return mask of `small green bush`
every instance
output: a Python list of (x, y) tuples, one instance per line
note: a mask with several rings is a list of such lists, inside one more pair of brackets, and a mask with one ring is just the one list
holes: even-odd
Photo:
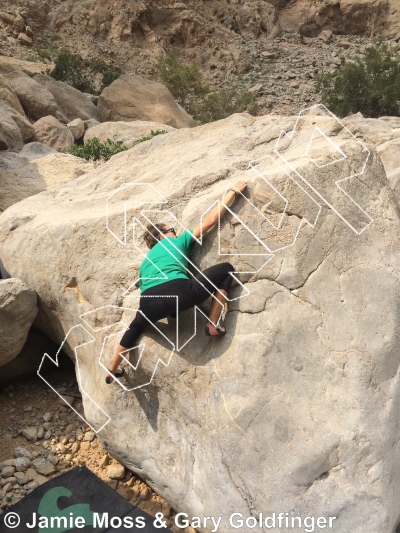
[(41, 60), (47, 60), (52, 61), (54, 54), (54, 49), (41, 46), (37, 45), (33, 45), (32, 49), (37, 55)]
[(88, 75), (87, 70), (82, 59), (79, 55), (74, 54), (65, 48), (56, 57), (54, 69), (49, 73), (51, 77), (57, 80), (66, 82), (75, 88), (83, 92), (88, 92), (93, 93), (94, 91), (93, 85)]
[(173, 53), (169, 53), (159, 58), (157, 66), (159, 70), (161, 78), (181, 106), (185, 106), (190, 98), (194, 96), (198, 96), (206, 94), (210, 89), (202, 83), (202, 76), (198, 64), (188, 64), (182, 63), (178, 56)]
[(226, 118), (234, 113), (247, 112), (253, 115), (257, 114), (257, 102), (255, 96), (247, 92), (237, 92), (234, 90), (222, 90), (209, 95), (200, 102), (194, 115), (196, 119), (203, 123), (206, 123)]
[(93, 60), (92, 60), (89, 67), (92, 72), (95, 73), (104, 73), (109, 68), (107, 64), (104, 60), (98, 58)]
[(167, 131), (165, 130), (151, 130), (151, 132), (146, 136), (144, 136), (136, 140), (135, 145), (136, 145), (142, 142), (149, 140), (158, 135), (167, 133)]
[[(83, 158), (87, 160), (98, 161), (98, 160), (107, 161), (114, 155), (120, 152), (128, 149), (123, 143), (122, 141), (114, 141), (108, 138), (105, 142), (101, 142), (98, 138), (95, 137), (90, 139), (83, 145), (74, 145), (70, 148), (69, 153), (75, 156)], [(147, 141), (158, 135), (167, 133), (167, 130), (152, 130), (149, 134), (140, 138), (135, 141), (134, 145)]]
[(109, 69), (107, 69), (103, 74), (101, 85), (99, 92), (100, 93), (114, 81), (120, 77), (121, 76), (121, 72), (116, 71)]
[(105, 142), (101, 142), (98, 138), (95, 137), (90, 139), (83, 145), (74, 145), (70, 148), (69, 153), (76, 156), (89, 160), (96, 161), (100, 160), (107, 161), (114, 155), (122, 151), (127, 150), (127, 147), (123, 145), (122, 141), (114, 141), (108, 138)]
[(341, 117), (354, 113), (359, 112), (368, 117), (377, 117), (385, 115), (400, 115), (400, 55), (381, 39), (367, 48), (363, 57), (353, 62), (342, 60), (341, 64), (337, 67), (334, 73), (323, 73), (316, 78), (316, 88), (320, 92), (322, 101), (332, 112)]

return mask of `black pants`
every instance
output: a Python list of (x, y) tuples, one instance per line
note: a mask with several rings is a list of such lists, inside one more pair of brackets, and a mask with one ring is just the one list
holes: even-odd
[[(120, 345), (126, 348), (130, 348), (134, 347), (140, 336), (149, 324), (148, 320), (153, 323), (176, 312), (176, 298), (170, 296), (178, 296), (178, 312), (191, 308), (203, 302), (218, 288), (228, 292), (231, 286), (232, 280), (230, 273), (234, 271), (233, 266), (229, 263), (221, 263), (206, 269), (195, 277), (191, 279), (179, 279), (168, 281), (146, 290), (141, 294), (139, 309), (134, 319), (120, 341)], [(147, 319), (142, 314), (146, 315)]]

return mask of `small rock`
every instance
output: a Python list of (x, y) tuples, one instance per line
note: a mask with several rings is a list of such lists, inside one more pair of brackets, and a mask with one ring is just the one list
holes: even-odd
[(140, 495), (140, 489), (138, 485), (132, 487), (132, 499), (137, 499)]
[(95, 438), (96, 436), (94, 432), (90, 432), (90, 431), (86, 433), (85, 434), (83, 438), (84, 441), (92, 442)]
[(29, 459), (32, 459), (32, 455), (30, 451), (25, 448), (21, 447), (16, 447), (14, 451), (14, 455), (16, 458), (25, 457)]
[(1, 477), (3, 478), (7, 478), (12, 477), (15, 471), (15, 467), (13, 466), (4, 466), (1, 471)]
[[(58, 398), (58, 402), (63, 406), (65, 406), (65, 402), (67, 402), (71, 407), (73, 404), (75, 399), (74, 396), (69, 395), (65, 394), (62, 394), (62, 398), (60, 397)], [(74, 139), (73, 136), (71, 132), (69, 132), (69, 133), (74, 141)], [(69, 131), (67, 127), (67, 131)], [(72, 141), (71, 146), (73, 143)], [(69, 143), (69, 138), (68, 141)], [(60, 151), (62, 150), (57, 150)]]
[[(33, 480), (34, 481), (30, 481), (24, 488), (27, 490), (32, 490), (38, 487), (39, 485), (39, 483), (37, 481)], [(44, 479), (43, 483), (49, 481), (44, 476), (40, 476), (41, 477), (45, 478)], [(39, 474), (35, 474), (38, 476), (40, 475)]]
[(32, 407), (33, 406), (29, 405), (28, 406), (24, 408), (25, 413), (26, 412), (28, 412), (32, 411)]
[(65, 454), (66, 452), (66, 448), (64, 444), (60, 443), (56, 445), (56, 452), (61, 454)]
[(81, 441), (83, 437), (83, 430), (82, 432), (81, 428), (77, 428), (76, 432), (76, 436), (77, 440)]
[(68, 123), (67, 126), (73, 135), (75, 140), (78, 140), (82, 138), (85, 132), (85, 125), (82, 119), (78, 118), (76, 118), (76, 119)]
[(69, 439), (67, 436), (62, 436), (60, 439), (60, 443), (64, 445), (66, 445), (68, 443)]
[(43, 414), (43, 418), (44, 422), (50, 422), (51, 418), (52, 418), (52, 414), (48, 412), (47, 413), (46, 412), (44, 416)]
[(45, 440), (49, 440), (51, 437), (52, 433), (50, 429), (48, 430), (47, 430), (44, 436)]
[(141, 497), (143, 500), (147, 500), (151, 498), (151, 491), (146, 485), (142, 491), (141, 489)]
[(11, 483), (7, 483), (3, 488), (3, 491), (7, 493), (8, 492), (12, 489), (12, 487)]
[(44, 426), (40, 426), (37, 433), (37, 439), (42, 439), (44, 436), (45, 431), (43, 427)]
[(101, 459), (98, 466), (103, 467), (107, 466), (109, 458), (109, 457), (106, 453)]
[(28, 46), (32, 46), (33, 41), (32, 40), (29, 36), (24, 33), (20, 33), (18, 36), (18, 41), (22, 44)]
[(333, 41), (333, 39), (334, 35), (333, 35), (332, 31), (328, 30), (324, 30), (318, 35), (318, 39), (319, 39), (325, 43), (329, 43)]
[(29, 428), (24, 428), (21, 432), (23, 436), (28, 439), (28, 440), (33, 441), (36, 439), (37, 435), (37, 429), (34, 427), (27, 427)]
[(79, 449), (80, 447), (80, 443), (78, 442), (74, 442), (71, 447), (71, 451), (72, 453), (76, 453)]
[(277, 57), (277, 55), (275, 53), (267, 51), (264, 51), (260, 53), (260, 55), (261, 57), (267, 59), (276, 59)]
[(26, 476), (31, 477), (33, 481), (28, 483), (27, 488), (31, 488), (31, 487), (32, 483), (37, 485), (33, 487), (32, 488), (35, 488), (40, 485), (48, 481), (48, 479), (44, 476), (40, 474), (33, 468), (29, 468), (25, 474)]
[(261, 84), (257, 84), (252, 87), (248, 89), (248, 92), (252, 94), (257, 94), (261, 92), (263, 88), (263, 85)]
[(30, 465), (30, 459), (29, 459), (26, 457), (20, 457), (15, 459), (14, 460), (14, 466), (17, 472), (25, 472)]
[(74, 432), (75, 428), (74, 424), (70, 424), (66, 427), (65, 432), (68, 436), (69, 435), (73, 432)]
[(27, 476), (23, 476), (25, 477), (18, 477), (17, 480), (17, 484), (20, 486), (26, 485), (28, 483), (32, 481), (32, 478)]
[(107, 474), (110, 479), (119, 480), (124, 478), (125, 474), (125, 468), (123, 465), (116, 463), (109, 465), (107, 469)]
[(336, 46), (346, 49), (350, 48), (351, 46), (351, 42), (346, 40), (340, 40), (337, 44), (336, 42)]
[(46, 460), (54, 466), (58, 464), (59, 460), (59, 458), (53, 454), (52, 453), (48, 453), (46, 457)]
[(43, 458), (37, 458), (32, 463), (37, 473), (42, 474), (40, 475), (48, 476), (54, 473), (55, 471), (54, 467), (52, 463)]

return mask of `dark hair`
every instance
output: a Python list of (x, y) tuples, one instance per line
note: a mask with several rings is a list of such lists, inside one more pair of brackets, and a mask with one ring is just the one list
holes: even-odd
[(158, 242), (159, 242), (159, 235), (162, 231), (166, 229), (168, 227), (164, 224), (156, 224), (153, 226), (152, 224), (148, 224), (146, 228), (147, 230), (143, 235), (143, 239), (144, 241), (150, 249)]

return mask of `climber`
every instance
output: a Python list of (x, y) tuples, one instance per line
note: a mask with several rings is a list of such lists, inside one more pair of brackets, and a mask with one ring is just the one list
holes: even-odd
[[(122, 359), (121, 353), (135, 346), (140, 336), (149, 324), (174, 314), (176, 310), (176, 299), (170, 296), (178, 296), (178, 312), (191, 308), (202, 303), (212, 294), (214, 295), (209, 315), (209, 321), (205, 328), (205, 334), (209, 336), (224, 336), (226, 332), (220, 320), (232, 281), (230, 273), (235, 270), (230, 263), (222, 263), (209, 267), (190, 280), (186, 270), (188, 263), (187, 258), (196, 242), (193, 237), (198, 238), (212, 228), (218, 221), (218, 217), (226, 213), (226, 205), (232, 204), (238, 193), (243, 191), (247, 186), (247, 181), (238, 181), (235, 185), (237, 192), (232, 188), (198, 226), (177, 236), (174, 228), (169, 228), (164, 224), (148, 225), (143, 238), (150, 249), (139, 270), (139, 281), (141, 294), (138, 312), (123, 336), (118, 347), (106, 378), (106, 383), (112, 383), (114, 377), (121, 378), (125, 370), (117, 371)], [(164, 276), (161, 280), (160, 269)]]

